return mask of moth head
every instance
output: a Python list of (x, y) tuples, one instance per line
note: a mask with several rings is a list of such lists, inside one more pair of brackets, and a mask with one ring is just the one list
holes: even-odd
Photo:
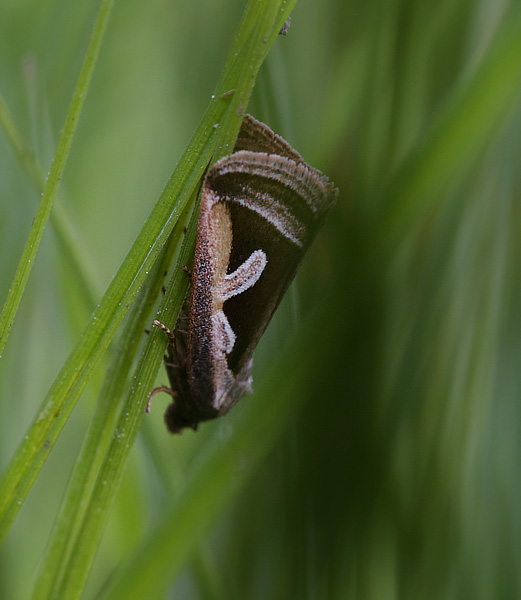
[(189, 410), (185, 405), (181, 405), (175, 401), (168, 405), (164, 415), (164, 420), (169, 431), (174, 434), (179, 433), (186, 428), (192, 428), (195, 432), (201, 419), (200, 414)]

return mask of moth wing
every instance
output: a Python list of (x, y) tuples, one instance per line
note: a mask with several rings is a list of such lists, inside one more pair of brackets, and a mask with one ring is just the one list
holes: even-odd
[[(221, 227), (231, 227), (231, 244), (228, 257), (227, 275), (248, 271), (245, 267), (252, 256), (263, 254), (266, 263), (254, 285), (245, 285), (241, 292), (230, 296), (224, 301), (223, 310), (236, 337), (233, 349), (227, 356), (227, 366), (236, 376), (244, 368), (293, 277), (306, 250), (314, 238), (327, 211), (335, 201), (337, 191), (331, 183), (318, 171), (301, 162), (279, 155), (245, 151), (238, 151), (215, 164), (207, 175), (203, 197), (209, 200), (206, 209), (211, 213), (217, 205), (226, 205), (229, 221)], [(239, 289), (239, 282), (234, 284)]]

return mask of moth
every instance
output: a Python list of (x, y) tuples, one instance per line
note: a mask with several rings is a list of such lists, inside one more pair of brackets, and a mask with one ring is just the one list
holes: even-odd
[(306, 164), (298, 152), (266, 125), (246, 114), (243, 121), (233, 153), (216, 162), (207, 172), (202, 189), (197, 235), (190, 290), (173, 333), (158, 320), (153, 323), (165, 331), (170, 339), (164, 361), (171, 388), (163, 386), (152, 391), (150, 398), (160, 391), (167, 391), (174, 399), (165, 412), (165, 422), (171, 432), (176, 433), (187, 427), (197, 429), (199, 423), (224, 415), (245, 395), (252, 392), (252, 357), (255, 348), (323, 221), (325, 215), (335, 202), (339, 190), (322, 173)]

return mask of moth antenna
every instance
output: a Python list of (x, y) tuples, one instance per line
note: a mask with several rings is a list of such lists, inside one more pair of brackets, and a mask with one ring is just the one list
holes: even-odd
[(159, 321), (154, 319), (153, 324), (161, 329), (166, 333), (169, 338), (170, 342), (173, 343), (175, 339), (175, 336), (173, 332), (165, 325)]
[(149, 413), (151, 409), (151, 404), (153, 397), (157, 394), (161, 392), (163, 392), (167, 393), (174, 398), (178, 397), (177, 396), (176, 392), (170, 388), (166, 386), (159, 386), (161, 387), (154, 388), (151, 392), (148, 399), (146, 407), (144, 411), (144, 412)]

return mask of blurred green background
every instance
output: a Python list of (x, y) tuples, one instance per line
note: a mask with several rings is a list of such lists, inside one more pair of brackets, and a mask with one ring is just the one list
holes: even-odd
[[(323, 359), (314, 371), (303, 373), (308, 390), (293, 421), (205, 537), (167, 593), (168, 598), (508, 599), (521, 597), (521, 397), (521, 84), (521, 5), (505, 0), (365, 0), (298, 0), (288, 35), (278, 39), (261, 71), (248, 111), (288, 139), (309, 163), (325, 172), (340, 188), (339, 200), (256, 353), (256, 382), (260, 382), (288, 339), (318, 306), (329, 306), (313, 323), (333, 322), (335, 332), (321, 350)], [(48, 389), (163, 188), (208, 103), (235, 35), (245, 2), (237, 0), (130, 0), (116, 3), (56, 203), (65, 211), (92, 276), (89, 293), (77, 285), (70, 257), (65, 256), (49, 223), (0, 366), (0, 463), (5, 467)], [(4, 0), (0, 8), (0, 93), (45, 170), (49, 167), (87, 44), (98, 1)], [(210, 435), (221, 435), (223, 445), (244, 411), (262, 410), (253, 394), (221, 420), (174, 438), (165, 433), (160, 398), (144, 421), (90, 578), (86, 598), (103, 597), (104, 585), (141, 543), (177, 494)], [(95, 374), (0, 550), (0, 598), (28, 598), (45, 545), (109, 360), (108, 355)], [(5, 299), (39, 199), (1, 132), (0, 147), (0, 299)], [(309, 330), (308, 345), (313, 346), (316, 331)]]

